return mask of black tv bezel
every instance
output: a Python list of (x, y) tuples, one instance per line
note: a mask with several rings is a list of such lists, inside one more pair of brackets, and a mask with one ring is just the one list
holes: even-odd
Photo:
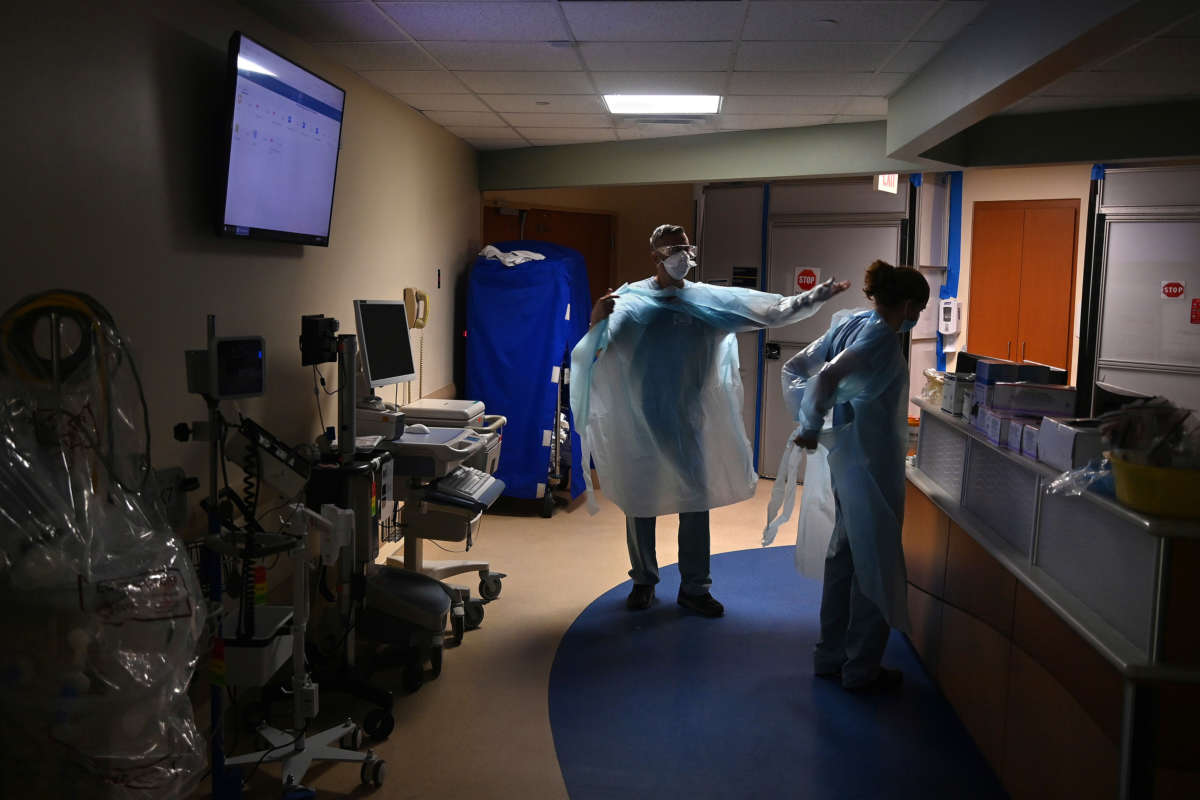
[[(219, 236), (231, 239), (273, 241), (328, 247), (330, 235), (320, 236), (289, 231), (229, 225), (225, 223), (225, 214), (228, 197), (228, 187), (230, 176), (230, 159), (237, 88), (237, 59), (242, 40), (249, 41), (305, 72), (335, 88), (343, 94), (343, 124), (339, 126), (339, 132), (333, 180), (330, 195), (330, 212), (329, 229), (332, 234), (332, 211), (336, 195), (337, 169), (340, 159), (342, 131), (345, 117), (346, 91), (340, 86), (301, 65), (270, 47), (240, 31), (235, 31), (230, 37), (227, 58), (226, 85), (225, 94), (226, 112), (223, 141), (223, 176), (222, 189), (218, 204), (217, 231)], [(245, 229), (246, 233), (239, 233), (239, 228)]]

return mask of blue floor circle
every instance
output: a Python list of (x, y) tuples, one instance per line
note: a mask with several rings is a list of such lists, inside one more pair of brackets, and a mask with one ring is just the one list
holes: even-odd
[(629, 581), (603, 594), (578, 617), (560, 642), (550, 676), (549, 707), (555, 747), (571, 800), (630, 798), (961, 798), (1005, 798), (997, 778), (946, 701), (922, 669), (905, 637), (893, 631), (883, 663), (904, 671), (904, 686), (894, 695), (864, 697), (845, 692), (837, 683), (812, 676), (811, 652), (817, 638), (820, 585), (795, 573), (790, 546), (721, 553), (712, 558), (713, 595), (727, 607), (725, 617), (707, 620), (681, 608), (675, 602), (680, 578), (676, 567), (663, 568), (655, 602), (648, 610), (632, 612), (623, 607)]

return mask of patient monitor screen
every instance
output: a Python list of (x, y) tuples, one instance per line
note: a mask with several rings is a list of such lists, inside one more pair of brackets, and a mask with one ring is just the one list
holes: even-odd
[(362, 360), (368, 381), (372, 387), (414, 380), (415, 372), (404, 302), (355, 300), (357, 329)]

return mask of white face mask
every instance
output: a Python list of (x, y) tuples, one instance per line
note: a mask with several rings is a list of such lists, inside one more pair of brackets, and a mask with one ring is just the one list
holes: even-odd
[(685, 252), (677, 252), (664, 259), (662, 263), (669, 276), (674, 280), (682, 280), (692, 268), (696, 266), (696, 262)]

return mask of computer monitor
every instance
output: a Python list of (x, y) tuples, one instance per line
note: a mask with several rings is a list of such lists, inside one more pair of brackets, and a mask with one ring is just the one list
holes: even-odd
[(416, 375), (405, 308), (403, 300), (389, 301), (355, 300), (354, 305), (360, 358), (366, 380), (372, 388), (414, 380)]

